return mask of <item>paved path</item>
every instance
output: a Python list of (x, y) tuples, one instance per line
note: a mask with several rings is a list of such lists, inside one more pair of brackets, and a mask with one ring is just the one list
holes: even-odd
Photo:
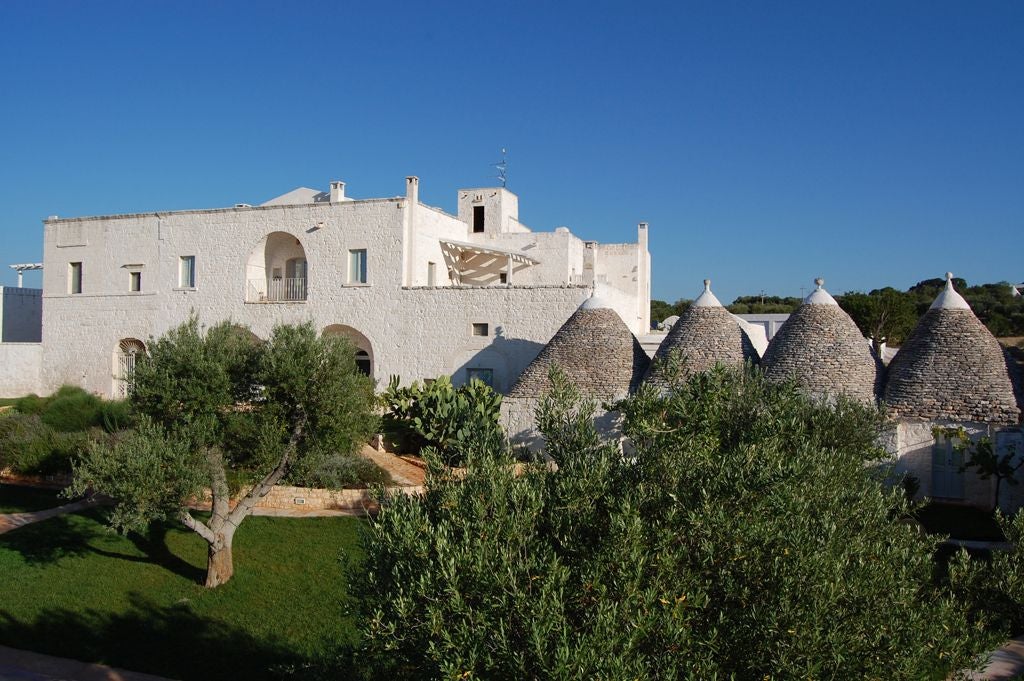
[(86, 663), (74, 660), (49, 656), (31, 652), (0, 646), (0, 681), (169, 681), (161, 677), (135, 672), (126, 671), (102, 665)]
[(990, 653), (986, 667), (980, 672), (975, 672), (966, 677), (974, 681), (1008, 681), (1019, 678), (1024, 672), (1024, 637), (1019, 637), (1008, 642), (994, 652)]
[(421, 467), (409, 462), (403, 458), (392, 454), (379, 452), (368, 445), (362, 448), (360, 454), (390, 474), (394, 482), (400, 486), (420, 486), (424, 484), (425, 470)]
[[(92, 498), (57, 507), (39, 511), (22, 513), (0, 514), (0, 535), (28, 524), (44, 520), (53, 517), (74, 512), (95, 506), (97, 502)], [(0, 681), (4, 681), (1, 676)]]

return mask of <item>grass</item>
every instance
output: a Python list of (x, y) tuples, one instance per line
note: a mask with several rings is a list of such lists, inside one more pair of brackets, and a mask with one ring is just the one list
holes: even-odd
[[(287, 670), (320, 665), (350, 653), (358, 639), (354, 621), (346, 612), (346, 568), (342, 555), (359, 560), (358, 531), (362, 521), (351, 517), (306, 519), (250, 517), (242, 524), (235, 538), (234, 559), (236, 574), (229, 583), (212, 591), (200, 585), (205, 573), (206, 543), (192, 533), (174, 526), (155, 525), (147, 535), (120, 536), (106, 530), (98, 509), (82, 514), (68, 514), (0, 535), (0, 572), (3, 588), (0, 600), (0, 644), (181, 679), (240, 678), (255, 680), (280, 678)], [(309, 678), (308, 672), (298, 671), (296, 678)]]
[(17, 513), (43, 510), (69, 503), (69, 501), (58, 497), (58, 491), (11, 485), (0, 484), (0, 513)]
[(992, 513), (968, 507), (932, 503), (919, 510), (915, 517), (929, 534), (945, 534), (955, 539), (1003, 542), (1005, 538)]

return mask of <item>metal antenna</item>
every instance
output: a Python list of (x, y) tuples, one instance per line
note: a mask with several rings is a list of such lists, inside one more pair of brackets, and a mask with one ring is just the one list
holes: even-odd
[(502, 157), (500, 161), (494, 165), (498, 172), (496, 177), (500, 180), (502, 188), (505, 188), (507, 184), (507, 163), (506, 156), (507, 152), (506, 148), (502, 148), (501, 151)]

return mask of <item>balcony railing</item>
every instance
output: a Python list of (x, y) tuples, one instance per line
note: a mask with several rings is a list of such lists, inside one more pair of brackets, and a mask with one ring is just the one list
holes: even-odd
[(266, 280), (248, 280), (246, 302), (298, 302), (305, 301), (307, 296), (307, 278), (290, 278)]

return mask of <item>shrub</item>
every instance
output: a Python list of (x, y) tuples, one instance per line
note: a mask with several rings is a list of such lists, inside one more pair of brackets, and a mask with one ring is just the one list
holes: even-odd
[(99, 425), (108, 433), (114, 433), (125, 430), (131, 427), (133, 423), (133, 418), (130, 403), (126, 400), (104, 400), (100, 403), (99, 412)]
[(92, 427), (99, 426), (101, 422), (101, 399), (80, 388), (69, 386), (62, 386), (50, 399), (41, 415), (43, 422), (59, 432), (78, 432), (87, 430)]
[(358, 455), (333, 453), (322, 455), (311, 454), (299, 461), (289, 472), (286, 478), (288, 484), (306, 487), (337, 489), (344, 488), (364, 488), (376, 485), (387, 485), (393, 483), (390, 475), (372, 462)]
[(921, 535), (900, 520), (910, 510), (900, 490), (882, 485), (875, 467), (880, 421), (877, 412), (845, 401), (833, 406), (810, 402), (791, 386), (769, 385), (757, 372), (716, 370), (658, 392), (648, 387), (620, 405), (632, 447), (629, 457), (597, 434), (591, 416), (595, 404), (582, 400), (565, 378), (555, 374), (553, 394), (540, 405), (538, 421), (558, 470), (530, 464), (518, 477), (511, 469), (507, 445), (499, 438), (479, 438), (466, 452), (466, 473), (460, 479), (435, 464), (429, 468), (424, 497), (387, 496), (364, 541), (367, 571), (355, 589), (360, 598), (367, 665), (381, 678), (490, 678), (913, 679), (945, 677), (943, 670), (965, 667), (994, 640), (968, 623), (966, 608), (933, 579), (932, 554), (939, 540)]
[(18, 399), (14, 404), (14, 409), (18, 412), (28, 415), (38, 415), (42, 413), (49, 402), (48, 398), (41, 397), (33, 393), (27, 396)]
[(72, 461), (86, 450), (91, 440), (97, 438), (100, 433), (72, 432), (59, 432), (46, 425), (38, 415), (15, 413), (0, 418), (0, 468), (9, 468), (16, 473), (24, 475), (50, 475), (70, 472)]
[(418, 451), (428, 447), (435, 449), (446, 462), (454, 464), (462, 460), (467, 446), (473, 436), (482, 433), (501, 434), (500, 413), (501, 396), (480, 380), (474, 379), (459, 388), (454, 388), (449, 377), (443, 376), (426, 385), (416, 382), (405, 388), (399, 387), (399, 377), (391, 377), (388, 389), (380, 396), (385, 407), (384, 428), (404, 439), (404, 444)]

